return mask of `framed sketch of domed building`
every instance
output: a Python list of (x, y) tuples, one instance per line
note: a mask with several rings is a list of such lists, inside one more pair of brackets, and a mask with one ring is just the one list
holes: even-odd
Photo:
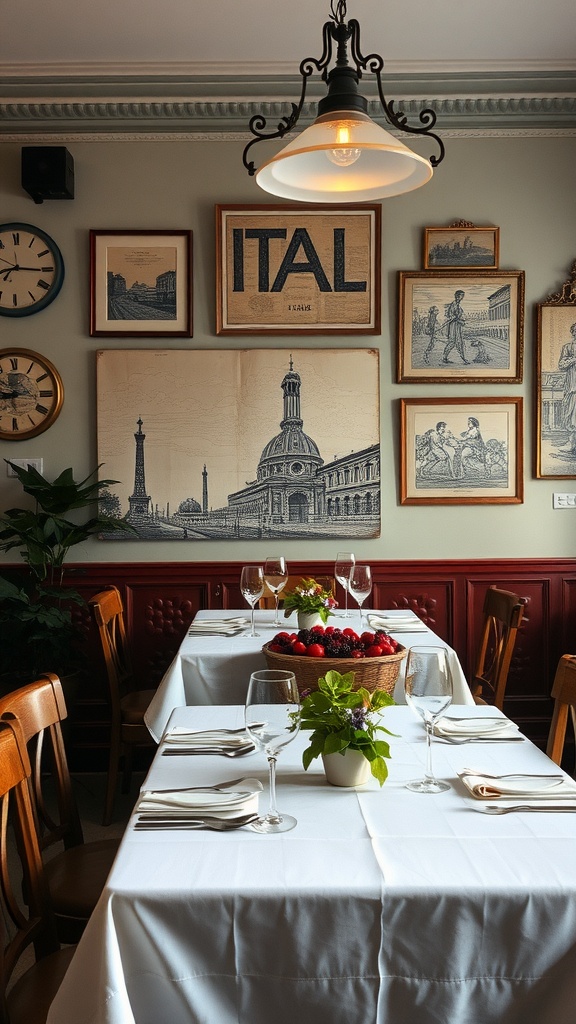
[(374, 349), (157, 350), (105, 350), (97, 353), (98, 459), (107, 477), (122, 481), (103, 499), (136, 527), (135, 539), (179, 541), (274, 538), (372, 538), (380, 535), (379, 353)]

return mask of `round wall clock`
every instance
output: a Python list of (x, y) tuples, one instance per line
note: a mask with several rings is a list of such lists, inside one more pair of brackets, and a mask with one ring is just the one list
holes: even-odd
[(62, 380), (59, 373), (49, 360), (34, 351), (14, 348), (0, 350), (0, 440), (23, 440), (36, 436), (49, 428), (58, 416), (62, 406), (64, 394)]
[(52, 302), (60, 290), (64, 277), (64, 263), (58, 246), (46, 232), (29, 224), (16, 222), (0, 224), (0, 316), (21, 317), (36, 313)]

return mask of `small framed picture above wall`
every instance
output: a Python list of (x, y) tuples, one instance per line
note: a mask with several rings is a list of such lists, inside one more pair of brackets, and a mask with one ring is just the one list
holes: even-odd
[(400, 400), (400, 497), (402, 505), (466, 505), (515, 504), (523, 502), (523, 398), (462, 397), (434, 399), (419, 398)]
[(90, 230), (90, 336), (162, 337), (193, 337), (192, 301), (192, 232), (187, 230), (106, 230)]
[(472, 270), (399, 271), (399, 296), (397, 382), (446, 383), (450, 382), (521, 383), (523, 371), (524, 298), (524, 271)]
[(424, 269), (447, 269), (451, 268), (470, 269), (497, 269), (499, 265), (499, 227), (478, 227), (467, 221), (457, 221), (448, 227), (428, 227), (424, 229)]
[(576, 479), (576, 261), (573, 262), (570, 276), (561, 289), (536, 306), (537, 355), (536, 368), (536, 478)]
[(381, 315), (381, 206), (306, 206), (262, 206), (248, 205), (216, 206), (216, 278), (217, 282), (216, 333), (220, 335), (254, 335), (379, 334)]

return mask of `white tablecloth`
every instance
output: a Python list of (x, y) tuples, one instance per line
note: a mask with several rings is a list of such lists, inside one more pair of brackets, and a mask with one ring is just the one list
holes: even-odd
[[(233, 637), (186, 635), (178, 653), (163, 678), (145, 714), (145, 722), (153, 738), (159, 743), (173, 708), (186, 705), (236, 705), (244, 702), (251, 673), (267, 666), (261, 649), (280, 629), (297, 630), (295, 613), (280, 627), (273, 626), (274, 611), (256, 611), (256, 627), (261, 636), (251, 639), (248, 628), (243, 635)], [(433, 644), (445, 647), (448, 651), (452, 675), (455, 704), (473, 704), (472, 696), (456, 654), (446, 643), (430, 630), (423, 632), (400, 632), (396, 638), (405, 646)], [(244, 613), (232, 611), (201, 611), (195, 620), (223, 618)], [(329, 619), (329, 623), (344, 629), (348, 623), (353, 628), (358, 628), (358, 616), (347, 619), (335, 616)], [(397, 703), (404, 703), (404, 661), (395, 689), (394, 698)]]
[[(424, 728), (406, 706), (387, 709), (385, 723), (399, 736), (391, 739), (390, 777), (381, 791), (373, 779), (361, 790), (340, 790), (326, 784), (319, 760), (305, 774), (300, 757), (308, 734), (302, 734), (282, 752), (278, 765), (278, 807), (299, 819), (295, 830), (275, 837), (248, 832), (126, 832), (107, 887), (89, 923), (48, 1019), (50, 1024), (272, 1024), (556, 1024), (573, 1024), (576, 1004), (576, 814), (535, 813), (488, 817), (457, 778), (457, 770), (471, 766), (494, 772), (558, 770), (530, 741), (453, 745), (434, 741), (435, 772), (453, 784), (447, 793), (426, 796), (408, 791), (403, 783), (422, 774), (425, 761)], [(219, 756), (164, 757), (157, 753), (146, 788), (207, 784), (247, 775), (267, 779), (264, 755), (258, 752), (233, 761)], [(172, 724), (193, 727), (236, 726), (242, 723), (242, 708), (192, 707), (175, 710)], [(494, 709), (478, 707), (471, 715), (495, 714)]]

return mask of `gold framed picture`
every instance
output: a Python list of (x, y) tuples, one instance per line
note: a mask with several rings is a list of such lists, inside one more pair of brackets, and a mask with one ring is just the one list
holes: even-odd
[(448, 227), (428, 227), (424, 229), (424, 258), (423, 265), (425, 269), (497, 269), (499, 265), (499, 227), (478, 227), (469, 222), (459, 221)]
[(569, 278), (560, 290), (536, 306), (537, 361), (536, 366), (536, 441), (535, 445), (536, 461), (535, 473), (537, 478), (557, 478), (576, 479), (576, 260)]
[(338, 206), (307, 205), (301, 206), (216, 205), (217, 300), (215, 332), (219, 335), (248, 334), (252, 335), (379, 334), (381, 313), (380, 253), (381, 249), (381, 206)]

